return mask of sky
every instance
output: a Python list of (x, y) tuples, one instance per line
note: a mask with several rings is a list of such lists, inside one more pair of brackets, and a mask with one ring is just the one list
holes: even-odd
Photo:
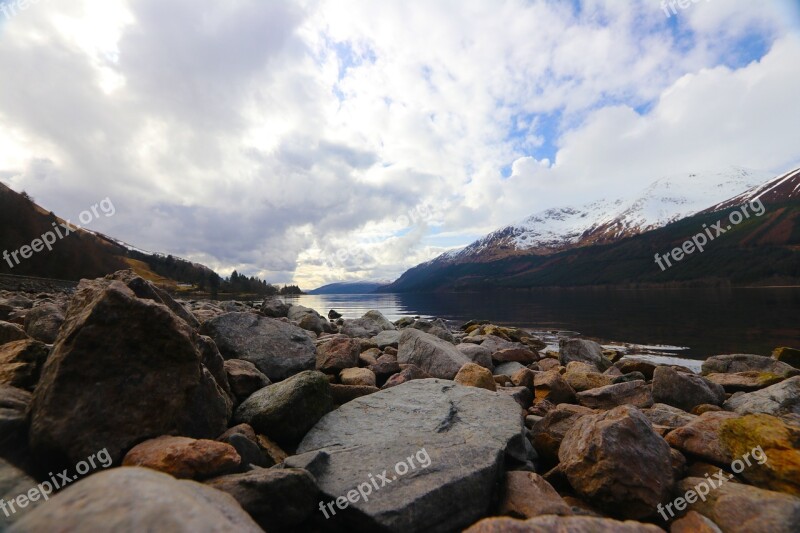
[(0, 180), (67, 219), (108, 197), (115, 205), (114, 217), (100, 217), (88, 227), (147, 250), (170, 253), (206, 264), (226, 276), (234, 269), (278, 284), (294, 282), (307, 290), (331, 281), (394, 279), (406, 269), (544, 209), (626, 196), (665, 175), (742, 167), (779, 173), (800, 165), (797, 125), (800, 121), (800, 4), (795, 0), (691, 0), (685, 9), (655, 0), (380, 0), (38, 0), (0, 0)]

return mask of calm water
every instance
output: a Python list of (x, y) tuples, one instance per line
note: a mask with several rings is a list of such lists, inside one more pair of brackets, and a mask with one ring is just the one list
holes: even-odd
[(546, 290), (526, 292), (474, 294), (383, 294), (351, 295), (304, 295), (292, 299), (325, 315), (331, 309), (335, 309), (347, 318), (357, 318), (370, 309), (379, 309), (390, 321), (408, 315), (435, 316), (458, 322), (482, 318), (498, 324), (527, 328), (577, 331), (585, 335), (613, 341), (643, 344), (663, 344), (688, 347), (682, 354), (697, 359), (724, 353), (753, 353), (767, 355), (777, 346), (800, 346), (800, 288), (771, 288), (767, 289), (674, 289), (652, 290)]

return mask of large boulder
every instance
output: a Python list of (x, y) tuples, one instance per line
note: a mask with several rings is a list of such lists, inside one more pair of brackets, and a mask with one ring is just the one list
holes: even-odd
[(389, 331), (398, 329), (395, 325), (387, 319), (378, 311), (374, 310), (368, 312), (359, 319), (345, 320), (344, 324), (341, 328), (341, 333), (351, 337), (366, 338), (371, 338), (376, 336), (383, 331)]
[(795, 375), (800, 371), (788, 364), (769, 357), (759, 355), (747, 354), (728, 354), (709, 357), (703, 362), (701, 368), (702, 374), (717, 373), (734, 373), (750, 371), (757, 371), (786, 376)]
[(32, 391), (38, 382), (41, 370), (49, 354), (49, 348), (40, 341), (30, 339), (11, 342), (0, 346), (0, 384), (3, 384)]
[(779, 416), (792, 414), (800, 415), (800, 376), (796, 376), (761, 390), (749, 393), (743, 393), (735, 394), (724, 403), (724, 409), (734, 411), (740, 414), (750, 414), (761, 413)]
[(316, 371), (305, 371), (286, 380), (261, 389), (253, 394), (238, 407), (235, 416), (236, 423), (247, 423), (257, 431), (282, 444), (296, 445), (309, 430), (326, 414), (333, 408), (329, 382), (325, 375)]
[(24, 325), (25, 330), (30, 337), (45, 343), (50, 344), (54, 342), (63, 323), (65, 318), (62, 309), (57, 305), (50, 303), (44, 303), (34, 308), (26, 314)]
[(397, 359), (400, 364), (413, 364), (434, 377), (452, 380), (464, 364), (471, 362), (469, 358), (457, 349), (453, 344), (434, 336), (416, 329), (408, 328), (403, 331), (400, 337), (399, 348)]
[(567, 432), (559, 449), (560, 467), (577, 493), (614, 516), (637, 519), (652, 515), (657, 505), (668, 501), (674, 481), (670, 446), (654, 430), (648, 419), (635, 407), (624, 405), (601, 414), (582, 416)]
[(108, 275), (105, 279), (111, 281), (119, 281), (125, 284), (138, 298), (151, 300), (164, 305), (170, 309), (173, 313), (188, 324), (191, 328), (198, 328), (200, 324), (196, 317), (181, 304), (176, 301), (165, 291), (156, 285), (147, 281), (140, 277), (130, 270), (124, 270)]
[(216, 533), (227, 531), (246, 533), (263, 533), (231, 495), (196, 482), (176, 479), (166, 474), (143, 468), (123, 467), (101, 472), (70, 485), (63, 491), (50, 497), (50, 501), (29, 513), (13, 525), (9, 533), (24, 533), (36, 531), (83, 531), (88, 532), (111, 531), (127, 532), (142, 531), (169, 531), (175, 533)]
[(694, 373), (680, 371), (672, 367), (664, 366), (658, 366), (654, 372), (652, 391), (654, 402), (667, 404), (688, 411), (699, 405), (706, 404), (721, 406), (726, 397), (724, 388), (720, 385), (712, 382)]
[(532, 458), (533, 451), (526, 439), (519, 408), (512, 398), (475, 387), (465, 387), (448, 381), (425, 379), (411, 382), (351, 401), (325, 417), (308, 433), (298, 448), (298, 455), (286, 459), (286, 466), (307, 468), (315, 478), (322, 492), (323, 504), (346, 495), (348, 511), (342, 512), (334, 506), (328, 513), (333, 527), (345, 527), (356, 531), (450, 532), (467, 526), (488, 512), (495, 496), (506, 465), (520, 464)]
[(165, 306), (148, 299), (140, 299), (122, 282), (105, 280), (89, 281), (83, 280), (70, 304), (65, 322), (53, 349), (43, 368), (31, 407), (30, 442), (42, 461), (73, 465), (97, 451), (98, 445), (106, 448), (115, 462), (136, 443), (165, 434), (178, 434), (198, 438), (214, 438), (225, 430), (230, 416), (231, 402), (202, 363), (202, 356), (195, 342), (195, 335), (190, 326)]
[(604, 357), (602, 346), (593, 341), (581, 339), (561, 339), (559, 345), (559, 361), (562, 366), (567, 366), (569, 362), (575, 361), (587, 363), (594, 365), (600, 371), (604, 371), (612, 365), (611, 361)]
[(305, 370), (314, 370), (316, 361), (316, 349), (310, 337), (301, 328), (285, 322), (251, 313), (232, 312), (221, 315), (205, 322), (200, 331), (214, 339), (222, 355), (227, 359), (240, 359), (251, 362), (272, 381), (280, 381)]

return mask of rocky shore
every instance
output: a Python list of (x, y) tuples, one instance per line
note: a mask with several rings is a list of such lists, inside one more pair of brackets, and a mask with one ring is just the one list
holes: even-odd
[(711, 532), (800, 532), (800, 351), (778, 347), (772, 357), (744, 354), (711, 355), (700, 371), (628, 357), (581, 338), (562, 338), (556, 351), (530, 332), (474, 321), (452, 329), (443, 321), (407, 317), (392, 323), (375, 310), (351, 320), (273, 299), (254, 306), (238, 302), (180, 301), (127, 270), (100, 279), (82, 281), (74, 292), (0, 292), (0, 531), (359, 532)]

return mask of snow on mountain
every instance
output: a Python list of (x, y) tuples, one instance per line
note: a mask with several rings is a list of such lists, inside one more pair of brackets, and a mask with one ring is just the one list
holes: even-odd
[(769, 180), (770, 174), (737, 168), (733, 168), (722, 172), (675, 175), (661, 178), (632, 197), (612, 200), (600, 200), (578, 207), (552, 208), (533, 215), (517, 223), (498, 230), (460, 250), (451, 251), (436, 258), (429, 263), (451, 263), (493, 260), (514, 255), (538, 254), (544, 255), (582, 246), (607, 243), (654, 229), (705, 210), (710, 205), (722, 202)]
[(765, 204), (785, 201), (800, 198), (800, 169), (796, 169), (777, 177), (767, 182), (756, 186), (746, 191), (739, 195), (717, 204), (705, 211), (711, 212), (733, 207), (758, 200)]

